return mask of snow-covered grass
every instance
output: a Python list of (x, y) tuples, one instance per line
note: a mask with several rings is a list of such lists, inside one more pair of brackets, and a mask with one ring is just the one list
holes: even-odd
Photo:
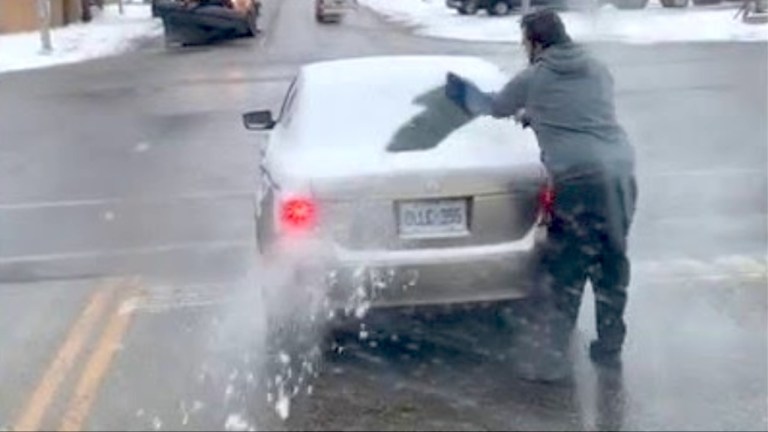
[(38, 32), (23, 33), (0, 35), (0, 73), (17, 70), (38, 68), (81, 61), (123, 53), (133, 48), (139, 39), (162, 35), (162, 25), (160, 21), (152, 19), (150, 7), (145, 4), (136, 4), (126, 3), (124, 15), (120, 15), (116, 5), (107, 5), (102, 13), (94, 8), (94, 20), (90, 23), (84, 24), (78, 23), (52, 30), (53, 53), (42, 54), (40, 36)]
[[(666, 9), (653, 0), (647, 8), (639, 10), (618, 10), (608, 5), (590, 12), (578, 11), (563, 12), (562, 16), (569, 31), (574, 38), (583, 41), (605, 41), (637, 43), (742, 41), (768, 41), (768, 25), (751, 25), (734, 18), (739, 3), (729, 3), (707, 7), (693, 6), (683, 9)], [(444, 0), (358, 0), (363, 4), (377, 11), (392, 21), (413, 27), (418, 34), (435, 37), (473, 41), (498, 42), (520, 42), (519, 15), (505, 17), (491, 17), (482, 12), (476, 16), (460, 16), (455, 10), (447, 8)]]

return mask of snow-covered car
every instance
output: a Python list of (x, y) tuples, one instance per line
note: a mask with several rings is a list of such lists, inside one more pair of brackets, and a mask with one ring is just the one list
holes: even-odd
[(304, 65), (292, 83), (276, 118), (269, 109), (243, 114), (245, 128), (263, 131), (260, 188), (257, 194), (256, 226), (258, 247), (263, 259), (290, 256), (298, 263), (323, 269), (332, 307), (343, 308), (362, 291), (371, 306), (407, 306), (480, 302), (526, 297), (531, 290), (532, 261), (542, 240), (541, 218), (550, 195), (534, 135), (509, 121), (486, 117), (472, 118), (446, 98), (444, 83), (449, 70), (470, 78), (489, 92), (500, 88), (507, 78), (495, 65), (474, 57), (430, 56), (390, 56), (340, 60)]
[(202, 44), (224, 39), (242, 37), (252, 37), (259, 33), (258, 22), (260, 14), (260, 0), (153, 0), (152, 5), (153, 15), (162, 18), (167, 43), (180, 43), (186, 45)]
[(317, 21), (321, 23), (330, 22), (339, 22), (348, 11), (356, 4), (356, 0), (315, 0), (315, 16)]

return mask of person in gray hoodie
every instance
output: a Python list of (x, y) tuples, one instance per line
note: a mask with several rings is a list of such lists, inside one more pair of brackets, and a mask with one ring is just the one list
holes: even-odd
[(542, 280), (553, 300), (555, 347), (564, 354), (577, 319), (586, 280), (591, 280), (595, 295), (598, 338), (590, 344), (590, 356), (597, 364), (618, 365), (626, 333), (624, 316), (631, 267), (627, 255), (627, 239), (635, 208), (637, 189), (634, 174), (634, 151), (615, 114), (613, 79), (608, 69), (570, 39), (559, 16), (550, 9), (527, 14), (522, 20), (523, 40), (530, 64), (497, 93), (485, 93), (462, 77), (449, 73), (446, 88), (446, 95), (471, 115), (488, 115), (498, 118), (512, 118), (535, 131), (540, 148), (542, 161), (548, 172), (554, 191), (554, 201), (547, 223), (547, 241), (541, 258)]

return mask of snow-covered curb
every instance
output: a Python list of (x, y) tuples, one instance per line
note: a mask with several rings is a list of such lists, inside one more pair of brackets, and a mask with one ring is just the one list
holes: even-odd
[(116, 5), (110, 5), (101, 13), (94, 9), (95, 16), (92, 22), (87, 24), (73, 24), (65, 27), (53, 29), (52, 34), (53, 52), (49, 54), (40, 54), (40, 37), (38, 32), (0, 35), (0, 73), (9, 71), (38, 68), (76, 62), (123, 53), (133, 48), (140, 39), (162, 35), (162, 25), (160, 20), (152, 20), (150, 6), (143, 4), (125, 4), (125, 15), (119, 15)]
[[(566, 25), (573, 37), (582, 41), (607, 41), (643, 44), (667, 42), (768, 41), (768, 25), (749, 25), (733, 18), (738, 4), (732, 3), (708, 7), (691, 6), (685, 9), (664, 9), (656, 2), (652, 2), (645, 10), (618, 10), (608, 5), (592, 13), (571, 11), (561, 13)], [(513, 15), (501, 18), (489, 17), (482, 13), (476, 16), (461, 16), (454, 10), (447, 8), (444, 0), (359, 0), (361, 4), (370, 7), (392, 21), (414, 28), (417, 34), (434, 37), (472, 41), (495, 42), (520, 42), (519, 16)]]

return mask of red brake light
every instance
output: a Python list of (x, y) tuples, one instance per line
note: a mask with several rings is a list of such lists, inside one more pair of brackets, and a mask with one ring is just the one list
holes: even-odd
[(291, 198), (284, 201), (281, 208), (281, 222), (288, 228), (305, 230), (314, 227), (316, 220), (316, 207), (313, 201), (307, 198)]
[(546, 215), (550, 214), (553, 210), (555, 199), (555, 193), (554, 189), (550, 184), (546, 184), (546, 185), (542, 187), (539, 197), (539, 203), (541, 211)]

